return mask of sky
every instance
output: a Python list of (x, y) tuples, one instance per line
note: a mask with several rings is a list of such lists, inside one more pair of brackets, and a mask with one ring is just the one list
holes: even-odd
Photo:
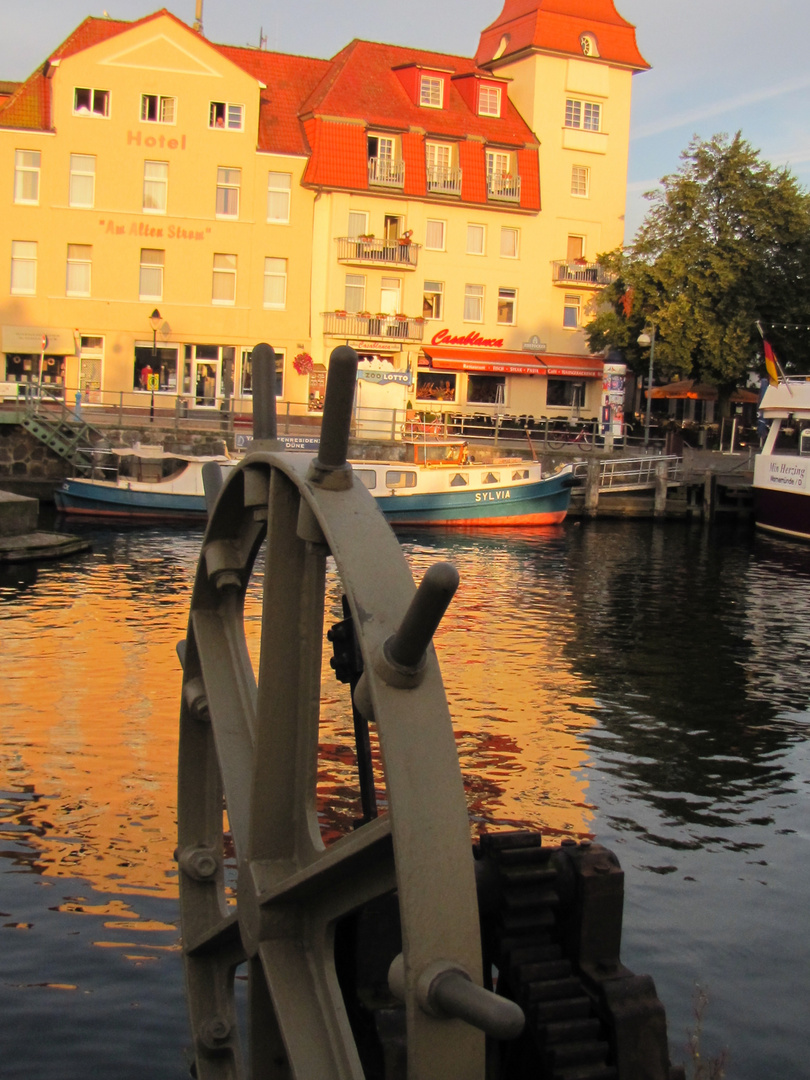
[[(718, 133), (741, 134), (772, 166), (787, 166), (803, 187), (810, 190), (810, 66), (806, 60), (810, 38), (810, 3), (806, 0), (615, 0), (618, 12), (637, 27), (637, 44), (653, 70), (634, 76), (625, 239), (629, 243), (649, 207), (643, 195), (679, 167), (681, 155), (694, 136), (707, 139)], [(355, 37), (472, 56), (481, 30), (500, 14), (503, 0), (231, 0), (204, 0), (203, 19), (205, 36), (220, 43), (258, 46), (262, 33), (270, 50), (329, 58)], [(0, 79), (24, 80), (88, 14), (134, 20), (155, 11), (160, 0), (99, 0), (54, 0), (0, 0)], [(164, 0), (165, 7), (191, 25), (195, 18), (195, 0)]]

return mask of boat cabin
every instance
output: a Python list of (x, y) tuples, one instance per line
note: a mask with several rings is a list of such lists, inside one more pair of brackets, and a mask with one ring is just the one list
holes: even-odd
[(466, 440), (457, 439), (408, 441), (404, 442), (405, 450), (405, 456), (404, 460), (408, 463), (431, 466), (460, 466), (468, 461), (467, 444)]

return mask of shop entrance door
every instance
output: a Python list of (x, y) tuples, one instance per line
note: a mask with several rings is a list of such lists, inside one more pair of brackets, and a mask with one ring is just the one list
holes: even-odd
[(219, 346), (208, 345), (186, 346), (186, 353), (184, 377), (184, 393), (188, 395), (196, 408), (216, 408), (221, 392), (221, 351)]

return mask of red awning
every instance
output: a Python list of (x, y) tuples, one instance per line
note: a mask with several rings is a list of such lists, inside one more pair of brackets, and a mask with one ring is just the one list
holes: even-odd
[(459, 348), (429, 345), (423, 345), (423, 351), (432, 368), (441, 370), (504, 374), (549, 375), (564, 375), (572, 377), (602, 378), (603, 360), (598, 358), (585, 358), (569, 356), (539, 356), (524, 352), (458, 347)]

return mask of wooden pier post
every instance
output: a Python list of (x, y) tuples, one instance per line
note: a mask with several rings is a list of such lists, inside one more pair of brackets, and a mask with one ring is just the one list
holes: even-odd
[(666, 513), (666, 506), (668, 490), (667, 480), (668, 476), (668, 463), (665, 461), (656, 462), (655, 471), (654, 508), (654, 518), (664, 517)]
[(596, 517), (598, 509), (601, 469), (601, 465), (599, 459), (592, 459), (588, 461), (586, 478), (584, 507), (586, 515), (590, 517)]

